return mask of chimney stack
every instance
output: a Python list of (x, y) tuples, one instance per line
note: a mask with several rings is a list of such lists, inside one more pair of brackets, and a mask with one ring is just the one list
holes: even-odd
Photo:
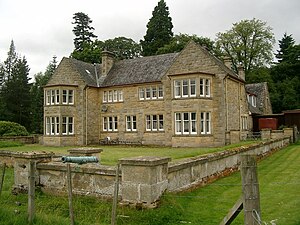
[(225, 66), (229, 68), (230, 69), (232, 69), (232, 65), (231, 58), (229, 57), (224, 57), (223, 59)]
[(102, 76), (106, 76), (108, 74), (114, 63), (114, 59), (115, 57), (114, 53), (110, 52), (106, 50), (105, 49), (102, 53)]
[(240, 64), (238, 67), (238, 74), (241, 79), (245, 81), (245, 72), (244, 67)]

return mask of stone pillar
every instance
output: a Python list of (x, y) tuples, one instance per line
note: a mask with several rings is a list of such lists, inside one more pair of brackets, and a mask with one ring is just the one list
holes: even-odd
[(122, 202), (131, 204), (142, 207), (149, 208), (156, 207), (159, 199), (163, 193), (167, 189), (168, 183), (168, 163), (171, 159), (167, 157), (151, 157), (139, 157), (120, 159), (119, 161), (121, 165), (122, 175), (121, 192), (122, 198)]
[(292, 128), (283, 128), (284, 137), (289, 137), (290, 138), (290, 142), (293, 143), (294, 141), (294, 134), (293, 133), (294, 129)]
[(261, 132), (261, 139), (264, 141), (272, 139), (271, 138), (271, 129), (262, 129)]
[[(54, 153), (37, 152), (18, 152), (11, 155), (15, 158), (14, 169), (14, 190), (18, 192), (27, 191), (28, 187), (29, 168), (30, 162), (34, 162), (36, 164), (40, 162), (47, 162), (51, 161), (53, 154)], [(35, 173), (35, 183), (39, 183), (39, 178), (37, 170)]]

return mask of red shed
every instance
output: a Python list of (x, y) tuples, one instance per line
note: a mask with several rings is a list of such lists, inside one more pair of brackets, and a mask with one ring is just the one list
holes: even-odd
[(259, 118), (259, 130), (265, 129), (268, 128), (273, 130), (277, 130), (278, 128), (278, 119), (276, 118)]

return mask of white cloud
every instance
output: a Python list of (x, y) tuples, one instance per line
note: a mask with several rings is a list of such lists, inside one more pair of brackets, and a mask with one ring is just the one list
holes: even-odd
[[(0, 44), (0, 61), (5, 61), (12, 38), (15, 43), (17, 52), (26, 56), (31, 70), (31, 76), (40, 71), (44, 71), (53, 55), (57, 55), (59, 61), (64, 56), (69, 56), (73, 49), (73, 14), (77, 12), (85, 12), (93, 21), (92, 26), (96, 28), (94, 32), (101, 41), (119, 36), (126, 36), (138, 41), (145, 35), (147, 24), (152, 15), (152, 11), (157, 4), (158, 0), (112, 0), (108, 1), (88, 0), (43, 0), (0, 0), (0, 25), (1, 29)], [(238, 22), (243, 19), (257, 18), (267, 22), (273, 29), (277, 40), (281, 39), (284, 33), (293, 34), (296, 43), (300, 43), (299, 14), (300, 0), (288, 0), (284, 1), (278, 0), (201, 0), (166, 0), (174, 26), (174, 33), (185, 33), (214, 38), (216, 33), (225, 31), (231, 28), (233, 23)]]

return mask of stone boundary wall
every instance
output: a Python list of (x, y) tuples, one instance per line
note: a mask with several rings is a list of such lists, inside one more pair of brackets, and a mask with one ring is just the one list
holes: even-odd
[[(290, 137), (267, 141), (245, 147), (240, 147), (216, 153), (186, 159), (174, 162), (170, 162), (170, 158), (164, 157), (137, 157), (122, 159), (118, 161), (121, 166), (119, 198), (126, 204), (142, 205), (146, 207), (155, 207), (160, 197), (165, 191), (174, 192), (188, 190), (205, 184), (238, 170), (241, 154), (254, 154), (261, 158), (273, 153), (273, 152), (286, 146), (290, 143)], [(66, 194), (67, 190), (66, 168), (66, 164), (62, 163), (60, 158), (50, 153), (40, 152), (27, 153), (0, 151), (0, 163), (7, 162), (14, 163), (14, 187), (26, 187), (28, 183), (28, 166), (30, 161), (36, 162), (36, 185), (39, 185), (44, 192), (55, 194)], [(106, 166), (95, 163), (81, 165), (71, 164), (73, 190), (75, 194), (90, 195), (100, 197), (109, 198), (113, 197), (116, 172), (116, 166)]]
[(41, 135), (34, 135), (32, 136), (2, 136), (0, 137), (0, 141), (15, 141), (20, 142), (24, 144), (30, 144), (39, 143), (39, 136)]
[(168, 191), (173, 192), (181, 191), (186, 190), (203, 185), (224, 176), (228, 175), (237, 170), (240, 164), (240, 154), (253, 154), (258, 156), (258, 158), (262, 158), (270, 154), (275, 151), (284, 147), (288, 145), (290, 141), (290, 138), (280, 138), (280, 139), (263, 142), (246, 147), (241, 147), (234, 149), (228, 150), (221, 152), (210, 154), (203, 156), (191, 158), (183, 161), (170, 163), (168, 169)]
[[(116, 168), (112, 166), (106, 166), (100, 165), (96, 163), (80, 165), (74, 164), (70, 164), (71, 168), (72, 183), (73, 193), (81, 195), (89, 195), (106, 198), (112, 198), (114, 191), (114, 185), (116, 173)], [(66, 164), (59, 162), (51, 162), (49, 163), (41, 163), (37, 164), (37, 168), (39, 177), (39, 184), (42, 188), (43, 191), (52, 194), (65, 194), (67, 191)]]

